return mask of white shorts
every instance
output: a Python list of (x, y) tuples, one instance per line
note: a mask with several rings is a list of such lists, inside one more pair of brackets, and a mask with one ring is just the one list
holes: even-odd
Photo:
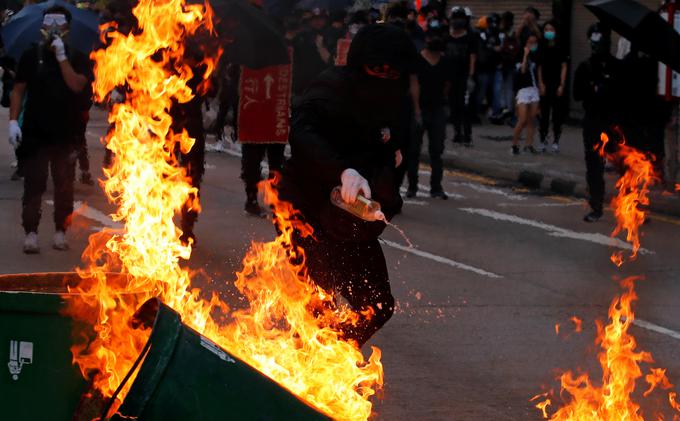
[(536, 103), (540, 102), (540, 97), (538, 88), (532, 86), (532, 87), (523, 88), (518, 91), (516, 97), (517, 104), (529, 104)]

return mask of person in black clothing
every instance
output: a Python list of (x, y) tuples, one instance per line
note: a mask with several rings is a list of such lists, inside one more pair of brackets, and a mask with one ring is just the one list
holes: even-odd
[[(70, 14), (66, 9), (56, 6), (45, 10), (42, 25), (43, 41), (24, 52), (19, 61), (14, 88), (11, 97), (9, 132), (9, 140), (15, 147), (19, 147), (19, 155), (24, 173), (24, 193), (22, 201), (22, 221), (26, 236), (24, 243), (24, 253), (38, 253), (37, 231), (41, 214), (41, 197), (46, 188), (47, 175), (49, 167), (54, 181), (54, 219), (56, 230), (53, 243), (54, 248), (60, 250), (69, 249), (65, 234), (73, 208), (74, 150), (73, 140), (78, 128), (80, 113), (90, 105), (87, 87), (93, 79), (91, 62), (86, 55), (70, 48), (64, 42), (68, 33)], [(17, 119), (24, 108), (23, 127), (19, 127)]]
[(501, 43), (500, 36), (500, 16), (495, 13), (479, 19), (478, 24), (479, 47), (476, 68), (476, 79), (475, 112), (480, 115), (484, 110), (485, 101), (488, 107), (493, 107), (493, 86), (496, 69), (500, 64), (500, 58), (499, 51)]
[(333, 187), (341, 186), (343, 201), (354, 202), (359, 193), (380, 203), (388, 221), (401, 209), (402, 201), (392, 179), (395, 167), (395, 146), (381, 136), (381, 128), (390, 127), (398, 117), (400, 105), (399, 99), (406, 95), (408, 72), (417, 53), (405, 32), (393, 25), (368, 25), (360, 30), (350, 47), (347, 66), (328, 69), (311, 85), (293, 112), (290, 143), (292, 156), (286, 164), (278, 186), (280, 197), (289, 202), (301, 213), (300, 218), (314, 228), (313, 237), (293, 236), (293, 247), (304, 249), (308, 272), (312, 280), (328, 292), (338, 291), (361, 317), (358, 323), (341, 325), (344, 336), (361, 346), (390, 318), (394, 310), (394, 299), (391, 293), (386, 263), (378, 238), (386, 226), (382, 221), (366, 222), (331, 204), (330, 197)]
[(292, 87), (293, 95), (296, 96), (303, 94), (308, 85), (322, 72), (328, 67), (331, 60), (331, 52), (328, 50), (324, 41), (323, 33), (326, 23), (326, 19), (325, 15), (318, 13), (310, 18), (307, 24), (307, 27), (298, 33), (292, 43), (293, 49), (293, 83)]
[[(197, 196), (200, 196), (200, 187), (205, 170), (205, 130), (203, 125), (202, 112), (203, 92), (201, 92), (206, 66), (203, 62), (204, 58), (200, 47), (198, 47), (199, 39), (190, 39), (187, 44), (183, 61), (190, 66), (194, 76), (188, 81), (187, 86), (191, 89), (193, 97), (190, 101), (181, 103), (174, 101), (170, 110), (172, 118), (172, 131), (178, 133), (185, 129), (188, 135), (195, 140), (191, 149), (187, 152), (180, 151), (178, 144), (176, 153), (179, 164), (184, 168), (191, 181), (191, 185), (198, 190)], [(198, 210), (191, 207), (191, 202), (198, 197), (190, 197), (182, 208), (180, 226), (182, 233), (179, 240), (186, 245), (190, 244), (195, 246), (196, 242), (194, 227), (198, 219)]]
[(455, 7), (452, 11), (450, 21), (450, 36), (447, 42), (446, 55), (451, 61), (452, 82), (449, 96), (450, 110), (450, 117), (455, 133), (452, 142), (472, 146), (472, 130), (471, 125), (473, 112), (470, 99), (475, 87), (474, 77), (479, 41), (478, 36), (469, 30), (469, 17), (463, 7)]
[(438, 30), (431, 27), (426, 34), (426, 46), (421, 52), (416, 69), (420, 87), (420, 105), (422, 122), (417, 130), (416, 137), (412, 142), (408, 158), (408, 175), (409, 185), (406, 196), (410, 198), (415, 197), (418, 190), (418, 174), (420, 158), (420, 153), (424, 132), (428, 133), (428, 146), (431, 166), (430, 191), (431, 197), (444, 199), (448, 198), (442, 187), (443, 167), (442, 156), (444, 145), (447, 120), (446, 116), (445, 105), (450, 87), (451, 70), (448, 60), (443, 54), (445, 47), (444, 35)]
[(583, 102), (585, 113), (583, 121), (583, 135), (586, 169), (586, 178), (590, 193), (589, 203), (592, 210), (583, 219), (587, 222), (595, 222), (602, 217), (605, 188), (604, 177), (604, 160), (594, 148), (600, 141), (600, 136), (602, 132), (612, 134), (612, 128), (618, 121), (620, 114), (620, 107), (619, 95), (622, 90), (620, 84), (621, 62), (610, 54), (611, 45), (610, 30), (598, 22), (589, 28), (587, 33), (591, 46), (591, 56), (577, 67), (574, 78), (574, 100)]
[(556, 21), (549, 21), (544, 24), (543, 41), (539, 49), (539, 66), (538, 70), (539, 88), (541, 97), (540, 104), (540, 137), (542, 150), (547, 151), (547, 139), (552, 114), (553, 132), (552, 152), (558, 153), (562, 126), (566, 112), (565, 89), (569, 58), (561, 43), (557, 29)]

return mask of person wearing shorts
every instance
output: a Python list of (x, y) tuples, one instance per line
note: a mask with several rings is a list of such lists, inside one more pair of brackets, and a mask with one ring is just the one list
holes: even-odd
[(537, 68), (536, 57), (538, 49), (538, 35), (532, 33), (527, 39), (525, 44), (523, 57), (521, 62), (517, 64), (516, 77), (515, 84), (517, 89), (516, 102), (517, 123), (514, 129), (512, 147), (511, 151), (513, 155), (520, 155), (520, 138), (523, 130), (526, 128), (526, 138), (523, 150), (536, 155), (537, 151), (534, 147), (533, 143), (535, 128), (535, 121), (539, 111), (540, 96), (537, 79)]

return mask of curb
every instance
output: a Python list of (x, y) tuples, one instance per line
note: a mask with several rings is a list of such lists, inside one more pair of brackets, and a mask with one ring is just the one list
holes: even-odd
[[(579, 182), (558, 177), (553, 177), (539, 172), (524, 170), (512, 170), (485, 165), (451, 156), (443, 156), (444, 169), (457, 170), (472, 173), (513, 184), (520, 185), (533, 190), (545, 193), (584, 199), (588, 198), (588, 190), (585, 181)], [(671, 216), (680, 217), (680, 196), (665, 196), (659, 192), (653, 191), (650, 196), (650, 204), (649, 208), (652, 212)], [(428, 153), (421, 153), (421, 162), (429, 163), (429, 157)], [(609, 202), (613, 196), (609, 188), (604, 201)]]

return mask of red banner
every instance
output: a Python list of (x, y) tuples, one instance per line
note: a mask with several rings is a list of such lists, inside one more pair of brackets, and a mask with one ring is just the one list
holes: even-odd
[(240, 143), (287, 143), (289, 134), (289, 120), (291, 99), (292, 77), (292, 64), (285, 64), (254, 70), (242, 66), (239, 87), (238, 129), (238, 139)]

